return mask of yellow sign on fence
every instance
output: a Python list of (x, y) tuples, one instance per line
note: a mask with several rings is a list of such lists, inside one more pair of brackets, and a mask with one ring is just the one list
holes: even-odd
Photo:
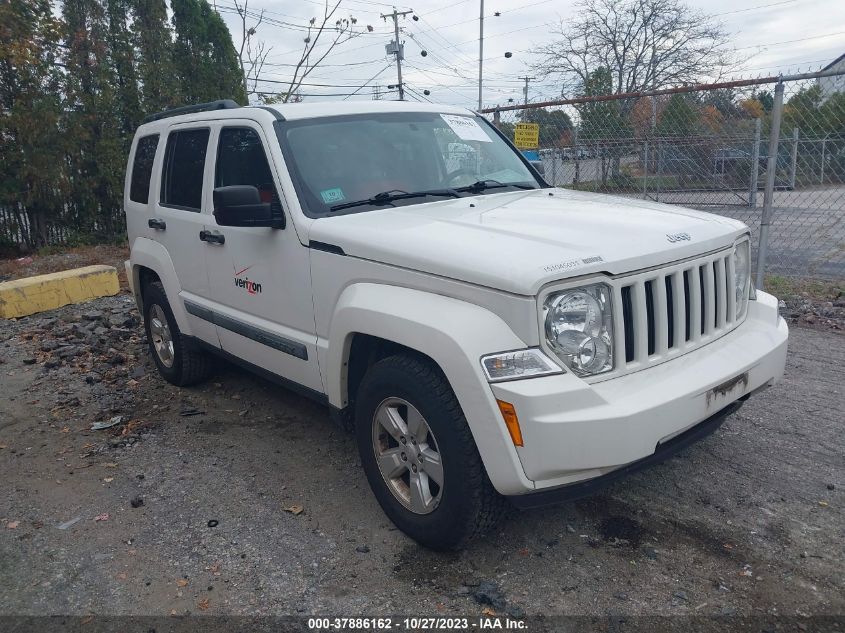
[(539, 145), (539, 124), (535, 123), (516, 123), (514, 130), (514, 143), (518, 149), (537, 149)]

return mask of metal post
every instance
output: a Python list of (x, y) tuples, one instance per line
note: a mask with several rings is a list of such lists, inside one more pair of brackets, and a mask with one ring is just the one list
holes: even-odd
[(497, 129), (501, 129), (501, 113), (500, 111), (497, 107), (494, 113), (494, 122), (493, 120), (494, 125)]
[(822, 140), (821, 162), (820, 175), (820, 184), (824, 184), (825, 160), (825, 152), (827, 136)]
[(756, 209), (757, 199), (757, 195), (759, 175), (759, 154), (761, 135), (761, 128), (762, 120), (758, 117), (755, 122), (755, 127), (754, 142), (751, 154), (752, 158), (750, 183), (749, 188), (749, 206)]
[(782, 80), (776, 84), (772, 116), (772, 120), (769, 143), (766, 179), (763, 208), (760, 226), (755, 287), (762, 289), (764, 280), (764, 276), (768, 246), (768, 236), (772, 210), (774, 185), (777, 166), (780, 128), (782, 115), (784, 86)]
[(790, 172), (790, 190), (794, 190), (795, 186), (797, 166), (798, 144), (799, 130), (796, 126), (793, 130), (793, 137)]
[(662, 173), (663, 165), (663, 143), (658, 140), (657, 149), (656, 189), (655, 201), (659, 201), (661, 182)]
[(484, 26), (484, 0), (480, 0), (479, 37), (479, 59), (478, 82), (478, 109), (481, 110), (483, 106), (482, 103), (482, 95), (483, 63), (483, 48)]
[(575, 127), (573, 137), (573, 156), (575, 163), (575, 168), (574, 175), (573, 184), (579, 183), (580, 177), (580, 165), (578, 143), (578, 127)]

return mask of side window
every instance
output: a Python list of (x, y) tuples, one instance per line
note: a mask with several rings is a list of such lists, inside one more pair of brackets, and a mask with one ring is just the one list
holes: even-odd
[(198, 212), (201, 210), (202, 202), (203, 174), (209, 136), (209, 129), (195, 129), (172, 132), (168, 136), (162, 176), (161, 195), (161, 204)]
[(159, 134), (141, 137), (137, 144), (133, 162), (130, 189), (130, 200), (144, 204), (148, 203), (149, 195), (149, 190), (153, 164), (158, 143)]
[(273, 176), (260, 137), (254, 129), (229, 127), (222, 129), (220, 133), (215, 173), (215, 188), (234, 185), (252, 185), (258, 189), (262, 202), (270, 202), (274, 213), (281, 215), (281, 204), (275, 186)]

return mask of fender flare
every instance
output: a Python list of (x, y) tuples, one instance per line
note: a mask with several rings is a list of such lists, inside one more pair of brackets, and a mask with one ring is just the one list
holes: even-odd
[(136, 294), (136, 301), (142, 311), (140, 280), (140, 268), (145, 267), (155, 272), (161, 280), (170, 304), (171, 309), (181, 332), (188, 335), (192, 334), (186, 311), (180, 297), (181, 289), (173, 262), (166, 248), (159, 243), (146, 238), (139, 237), (132, 243), (130, 253), (131, 272), (133, 284)]
[(330, 326), (326, 373), (327, 394), (331, 405), (341, 408), (347, 405), (346, 370), (352, 341), (355, 334), (367, 334), (397, 343), (425, 354), (434, 360), (445, 374), (462, 408), (491, 481), (496, 489), (503, 494), (522, 492), (535, 486), (526, 477), (520, 461), (481, 366), (480, 359), (485, 354), (528, 347), (499, 316), (482, 307), (457, 299), (398, 286), (369, 283), (358, 283), (346, 287), (337, 301)]

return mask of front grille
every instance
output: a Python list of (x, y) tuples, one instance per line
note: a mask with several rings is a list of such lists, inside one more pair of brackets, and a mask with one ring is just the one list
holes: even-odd
[(739, 323), (734, 285), (735, 272), (733, 249), (686, 261), (657, 270), (648, 271), (617, 279), (614, 284), (614, 333), (616, 354), (615, 375), (657, 363), (705, 344), (727, 333)]

